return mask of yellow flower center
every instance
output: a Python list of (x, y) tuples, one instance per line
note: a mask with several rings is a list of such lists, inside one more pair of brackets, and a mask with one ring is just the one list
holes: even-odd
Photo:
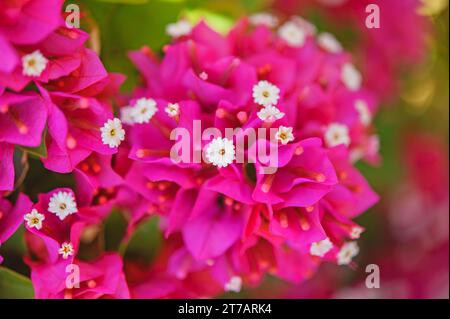
[(28, 62), (28, 66), (31, 67), (35, 66), (36, 62), (36, 60), (34, 59), (30, 59)]

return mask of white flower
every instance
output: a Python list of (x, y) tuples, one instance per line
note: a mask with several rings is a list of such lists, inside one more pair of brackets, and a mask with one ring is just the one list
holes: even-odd
[(379, 152), (380, 148), (380, 141), (379, 136), (375, 134), (376, 135), (371, 135), (368, 142), (368, 153), (371, 154), (376, 154)]
[(332, 249), (333, 245), (329, 238), (327, 238), (321, 241), (312, 243), (310, 247), (310, 255), (322, 257), (324, 256)]
[(295, 140), (294, 139), (294, 136), (292, 132), (293, 128), (291, 127), (280, 126), (278, 129), (277, 133), (275, 134), (275, 138), (280, 141), (283, 145), (285, 145), (291, 141)]
[(132, 113), (133, 107), (131, 106), (126, 106), (121, 108), (120, 109), (120, 118), (121, 122), (125, 124), (130, 125), (134, 124), (134, 121)]
[(266, 107), (276, 105), (280, 96), (279, 97), (280, 90), (278, 87), (268, 82), (269, 81), (261, 80), (257, 84), (253, 86), (253, 96), (254, 102), (258, 104)]
[(363, 100), (356, 100), (354, 105), (359, 115), (360, 122), (365, 126), (367, 126), (371, 123), (372, 117), (371, 113), (366, 102)]
[(177, 117), (175, 116), (179, 115), (179, 104), (177, 103), (168, 103), (165, 109), (165, 111), (168, 115), (170, 117)]
[(328, 126), (328, 127), (325, 133), (324, 138), (326, 143), (328, 147), (333, 147), (342, 144), (349, 146), (351, 141), (349, 135), (348, 127), (345, 125), (337, 123), (333, 123)]
[(350, 238), (355, 239), (361, 238), (360, 237), (361, 233), (365, 230), (361, 227), (357, 226), (354, 227), (353, 226), (350, 232)]
[(350, 161), (351, 163), (355, 163), (357, 162), (364, 157), (365, 153), (364, 149), (360, 147), (356, 147), (352, 149), (351, 148), (349, 155)]
[(63, 259), (67, 259), (68, 257), (73, 255), (74, 253), (73, 245), (69, 242), (70, 243), (64, 242), (61, 246), (61, 247), (58, 251), (59, 254), (61, 254)]
[(39, 77), (41, 74), (45, 69), (47, 65), (48, 61), (42, 54), (39, 50), (35, 51), (22, 57), (22, 64), (23, 72), (22, 70), (23, 75), (33, 77)]
[(217, 137), (212, 140), (207, 146), (206, 151), (206, 158), (214, 165), (220, 167), (218, 168), (225, 167), (232, 163), (235, 157), (235, 147), (232, 141), (226, 138)]
[(144, 123), (148, 123), (157, 111), (157, 105), (155, 100), (151, 99), (143, 98), (139, 98), (136, 102), (132, 109), (131, 114), (135, 123), (139, 123), (140, 124)]
[(342, 66), (341, 73), (341, 79), (344, 84), (348, 89), (352, 91), (356, 91), (360, 89), (362, 81), (362, 78), (360, 72), (356, 69), (354, 65), (350, 63), (346, 63)]
[(32, 209), (32, 211), (24, 216), (24, 220), (27, 222), (27, 226), (31, 228), (41, 229), (42, 227), (42, 221), (45, 220), (45, 216), (44, 215), (39, 213), (36, 209)]
[(237, 293), (241, 291), (242, 283), (242, 278), (238, 276), (234, 276), (230, 278), (230, 279), (224, 286), (224, 290), (228, 292), (235, 292)]
[(320, 47), (325, 50), (331, 53), (338, 53), (342, 51), (342, 47), (338, 40), (330, 33), (325, 32), (320, 34), (317, 37), (317, 42)]
[(307, 35), (314, 35), (317, 33), (317, 29), (316, 26), (300, 16), (296, 15), (296, 16), (291, 17), (291, 21), (295, 23), (306, 32)]
[(354, 242), (348, 242), (343, 245), (337, 255), (337, 261), (338, 265), (346, 265), (350, 264), (352, 260), (359, 252), (359, 248), (357, 242), (352, 241)]
[(48, 207), (48, 211), (55, 214), (62, 220), (66, 218), (69, 215), (77, 212), (77, 205), (74, 198), (72, 194), (68, 192), (63, 192), (59, 191), (51, 196)]
[(191, 33), (192, 27), (190, 23), (186, 20), (181, 20), (177, 22), (167, 25), (166, 29), (166, 33), (174, 38), (177, 38), (183, 36), (188, 35)]
[(250, 16), (249, 19), (250, 23), (256, 26), (257, 25), (264, 25), (270, 28), (271, 28), (275, 27), (278, 23), (278, 18), (273, 15), (269, 13), (262, 12), (260, 13), (256, 13)]
[(121, 121), (117, 118), (113, 118), (115, 119), (108, 119), (108, 120), (100, 130), (101, 132), (101, 136), (103, 144), (107, 145), (111, 148), (113, 148), (118, 147), (125, 138), (125, 131), (122, 127)]
[(293, 47), (302, 47), (305, 42), (306, 38), (306, 34), (304, 30), (296, 23), (292, 21), (289, 21), (285, 23), (278, 29), (278, 35), (289, 45)]
[(205, 81), (207, 81), (209, 77), (207, 73), (204, 71), (203, 71), (199, 74), (199, 78)]
[(273, 106), (269, 106), (261, 109), (257, 114), (257, 115), (262, 121), (269, 122), (273, 122), (284, 117), (285, 114), (278, 109), (277, 107)]
[(364, 145), (364, 147), (357, 147), (353, 148), (350, 152), (350, 162), (355, 163), (366, 156), (372, 156), (379, 153), (380, 143), (379, 138), (377, 135), (373, 135), (368, 138), (368, 139)]

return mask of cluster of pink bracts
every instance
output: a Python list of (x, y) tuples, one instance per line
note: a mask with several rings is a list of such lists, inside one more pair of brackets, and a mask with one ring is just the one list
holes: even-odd
[[(358, 249), (356, 241), (364, 229), (351, 220), (370, 207), (379, 199), (352, 163), (360, 159), (377, 163), (378, 141), (370, 122), (376, 111), (376, 97), (363, 87), (362, 78), (346, 52), (331, 34), (317, 32), (311, 24), (296, 16), (276, 26), (268, 16), (261, 15), (239, 21), (225, 37), (217, 33), (202, 22), (192, 27), (184, 20), (167, 29), (176, 39), (164, 48), (164, 57), (160, 60), (146, 48), (131, 53), (130, 57), (145, 79), (145, 86), (136, 89), (128, 104), (115, 111), (110, 103), (124, 77), (107, 72), (96, 54), (83, 46), (88, 36), (80, 30), (66, 28), (60, 16), (61, 0), (32, 0), (15, 7), (0, 3), (0, 188), (5, 194), (14, 189), (13, 151), (16, 146), (36, 147), (45, 142), (48, 155), (41, 160), (46, 169), (59, 173), (73, 173), (77, 189), (60, 188), (40, 195), (36, 204), (20, 193), (14, 206), (6, 199), (0, 198), (0, 243), (6, 241), (23, 222), (29, 254), (26, 259), (37, 298), (121, 298), (208, 297), (258, 284), (267, 273), (291, 282), (299, 282), (311, 276), (323, 261), (351, 266)], [(193, 120), (201, 120), (202, 127), (216, 127), (223, 133), (226, 128), (277, 128), (278, 165), (275, 174), (261, 174), (266, 163), (257, 158), (252, 163), (233, 162), (238, 135), (232, 140), (203, 141), (202, 147), (210, 161), (199, 163), (174, 163), (169, 153), (175, 143), (169, 133), (177, 127), (192, 132)], [(153, 216), (159, 216), (164, 241), (153, 264), (146, 267), (123, 259), (118, 252), (105, 252), (93, 261), (78, 260), (77, 255), (83, 235), (94, 226), (101, 225), (115, 207), (123, 212), (129, 222), (124, 241), (131, 237), (138, 224)], [(66, 282), (69, 264), (79, 266), (80, 288), (69, 289)], [(261, 139), (253, 147), (270, 142)]]

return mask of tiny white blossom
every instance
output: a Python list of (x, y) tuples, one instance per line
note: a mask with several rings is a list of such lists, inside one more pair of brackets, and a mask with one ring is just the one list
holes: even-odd
[(278, 129), (277, 133), (275, 134), (275, 138), (280, 141), (283, 145), (285, 145), (290, 142), (294, 140), (294, 136), (292, 132), (293, 128), (291, 127), (280, 126)]
[(295, 23), (306, 32), (307, 35), (314, 35), (317, 33), (317, 29), (315, 25), (311, 23), (307, 20), (300, 16), (296, 15), (291, 17), (291, 21)]
[(74, 250), (73, 245), (69, 242), (70, 243), (64, 242), (61, 246), (59, 250), (58, 251), (59, 254), (63, 256), (62, 257), (63, 259), (67, 259), (68, 257), (73, 255), (74, 254)]
[(232, 276), (229, 281), (225, 284), (224, 289), (225, 291), (230, 292), (235, 292), (237, 293), (241, 291), (242, 285), (242, 278), (238, 276)]
[(325, 32), (320, 34), (317, 37), (317, 42), (319, 46), (320, 47), (325, 50), (331, 53), (337, 53), (342, 52), (343, 49), (339, 41), (330, 33)]
[(205, 155), (207, 159), (214, 165), (220, 167), (218, 168), (225, 167), (232, 163), (235, 157), (235, 147), (232, 141), (226, 138), (215, 137), (207, 146)]
[(22, 57), (22, 64), (23, 72), (22, 70), (23, 75), (33, 77), (39, 77), (45, 69), (48, 63), (48, 61), (44, 56), (39, 50), (37, 50), (33, 52)]
[(192, 25), (186, 20), (181, 20), (177, 22), (167, 25), (166, 29), (166, 33), (174, 38), (176, 38), (190, 34), (192, 30)]
[(289, 21), (285, 23), (278, 29), (278, 34), (289, 46), (296, 47), (300, 47), (304, 45), (306, 38), (306, 32), (296, 23), (292, 21)]
[(165, 111), (168, 115), (170, 117), (174, 117), (178, 115), (179, 115), (180, 110), (178, 109), (180, 108), (178, 103), (168, 103), (165, 109)]
[(328, 147), (333, 147), (342, 144), (349, 146), (351, 141), (349, 135), (348, 127), (345, 125), (337, 123), (333, 123), (328, 126), (328, 127), (325, 133), (324, 138), (326, 143)]
[(72, 194), (68, 192), (64, 192), (60, 191), (52, 195), (49, 202), (48, 207), (48, 211), (55, 214), (62, 220), (63, 220), (69, 215), (77, 212), (77, 205), (74, 198)]
[(250, 16), (249, 19), (250, 23), (256, 26), (259, 25), (264, 25), (270, 28), (276, 27), (278, 23), (278, 21), (277, 17), (269, 13), (263, 12), (259, 13), (256, 13)]
[(356, 100), (354, 105), (359, 115), (360, 122), (365, 126), (367, 126), (371, 123), (372, 117), (371, 113), (367, 104), (364, 100)]
[(348, 242), (343, 245), (337, 255), (337, 261), (338, 265), (346, 265), (350, 264), (353, 258), (359, 253), (359, 249), (358, 244), (354, 241), (350, 242)]
[(130, 125), (134, 124), (134, 121), (132, 113), (133, 107), (131, 106), (125, 106), (121, 108), (120, 109), (120, 118), (121, 122), (125, 124)]
[(100, 128), (101, 133), (102, 143), (109, 146), (111, 148), (113, 148), (118, 147), (125, 138), (125, 131), (122, 127), (121, 121), (117, 118), (113, 118), (115, 119), (108, 119), (107, 121), (102, 128)]
[(379, 153), (380, 145), (379, 137), (377, 135), (373, 135), (368, 138), (368, 139), (364, 145), (364, 147), (357, 147), (353, 148), (350, 152), (350, 159), (352, 163), (355, 163), (366, 156), (366, 155), (371, 156), (372, 156)]
[(273, 122), (284, 117), (285, 113), (281, 112), (277, 107), (273, 106), (263, 107), (258, 113), (257, 111), (257, 115), (262, 121), (269, 122)]
[(341, 72), (341, 79), (344, 84), (348, 89), (352, 91), (356, 91), (360, 89), (362, 81), (362, 77), (360, 73), (355, 67), (353, 64), (349, 63), (345, 63), (342, 67)]
[(41, 229), (43, 220), (45, 220), (45, 216), (44, 215), (39, 213), (36, 209), (32, 209), (32, 211), (24, 216), (24, 220), (27, 222), (27, 226), (31, 228)]
[(132, 109), (131, 114), (135, 123), (141, 124), (144, 123), (148, 123), (157, 111), (157, 105), (155, 100), (151, 99), (143, 98), (139, 98), (136, 102)]
[(252, 90), (253, 94), (253, 98), (255, 103), (266, 107), (276, 105), (278, 101), (279, 97), (280, 89), (276, 86), (267, 81), (263, 80), (254, 85)]
[(361, 238), (360, 237), (360, 236), (364, 230), (362, 227), (356, 226), (354, 228), (353, 226), (350, 232), (350, 238), (355, 239)]
[(380, 140), (378, 135), (375, 134), (370, 136), (368, 146), (368, 153), (371, 154), (376, 154), (379, 152), (380, 148)]
[(199, 74), (199, 78), (205, 81), (207, 81), (209, 77), (207, 73), (204, 71), (203, 71)]
[(364, 157), (365, 153), (364, 149), (360, 147), (356, 147), (352, 149), (351, 148), (349, 155), (349, 156), (351, 163), (355, 163), (357, 162)]
[(327, 238), (321, 241), (312, 243), (310, 249), (310, 255), (322, 257), (324, 256), (332, 249), (333, 245), (329, 238)]

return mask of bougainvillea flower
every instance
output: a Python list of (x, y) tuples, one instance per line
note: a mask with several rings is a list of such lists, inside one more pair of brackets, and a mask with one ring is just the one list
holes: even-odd
[[(7, 241), (8, 238), (14, 234), (23, 221), (23, 213), (31, 210), (32, 203), (28, 197), (23, 194), (19, 194), (19, 195), (14, 205), (13, 205), (7, 200), (3, 198), (0, 198), (0, 246)], [(0, 255), (0, 263), (4, 260)]]
[(3, 2), (0, 6), (1, 17), (0, 34), (15, 44), (33, 44), (39, 42), (44, 38), (58, 26), (61, 20), (60, 13), (63, 1), (61, 0), (21, 0), (12, 2)]
[[(0, 96), (0, 128), (0, 141), (20, 145), (34, 147), (38, 146), (41, 142), (42, 133), (46, 122), (47, 110), (42, 98), (34, 94), (21, 95), (10, 93), (5, 93)], [(28, 111), (31, 108), (33, 112)]]
[[(0, 64), (0, 82), (6, 86), (18, 91), (22, 90), (31, 77), (27, 79), (26, 72), (22, 72), (23, 66), (27, 66), (27, 59), (33, 56), (27, 57), (27, 51), (31, 45), (35, 46), (42, 41), (62, 24), (62, 19), (60, 15), (60, 11), (62, 7), (63, 1), (37, 0), (21, 0), (19, 1), (2, 3), (0, 9), (0, 46), (2, 49), (2, 61)], [(33, 63), (28, 65), (34, 67), (39, 65), (44, 69), (46, 65), (39, 64), (33, 57)], [(47, 60), (42, 55), (41, 61)], [(35, 53), (40, 54), (39, 49)]]
[(72, 94), (58, 92), (50, 93), (42, 88), (41, 91), (45, 99), (49, 109), (48, 126), (48, 152), (47, 156), (43, 161), (45, 166), (49, 169), (59, 172), (71, 172), (77, 165), (94, 151), (104, 154), (111, 154), (117, 151), (103, 144), (100, 129), (108, 119), (112, 119), (112, 114), (108, 106), (103, 104), (96, 99)]
[[(131, 150), (128, 158), (135, 162), (127, 169), (126, 184), (149, 202), (155, 213), (162, 217), (161, 226), (169, 240), (177, 237), (179, 248), (172, 252), (166, 266), (170, 274), (183, 281), (193, 274), (208, 273), (225, 291), (239, 291), (242, 284), (257, 283), (267, 272), (297, 283), (311, 276), (322, 260), (348, 265), (359, 250), (352, 240), (357, 239), (364, 229), (350, 220), (374, 204), (378, 198), (351, 163), (361, 158), (373, 160), (378, 152), (376, 147), (367, 148), (368, 140), (374, 136), (371, 120), (376, 110), (376, 98), (362, 86), (361, 76), (341, 47), (330, 36), (315, 38), (313, 28), (303, 20), (292, 18), (282, 31), (276, 33), (262, 23), (254, 27), (245, 18), (226, 36), (221, 36), (202, 22), (164, 48), (165, 57), (160, 61), (147, 48), (131, 53), (132, 60), (143, 74), (147, 85), (137, 90), (130, 103), (122, 108), (122, 119), (126, 124)], [(174, 163), (169, 154), (175, 143), (169, 136), (170, 129), (182, 127), (192, 136), (196, 134), (190, 122), (201, 119), (202, 125), (214, 127), (224, 135), (228, 129), (275, 129), (274, 142), (258, 137), (247, 146), (238, 146), (246, 137), (246, 132), (204, 140), (195, 146), (193, 151), (203, 150), (205, 163)], [(263, 155), (258, 151), (276, 148), (277, 152)], [(275, 169), (271, 174), (264, 174), (270, 168)], [(236, 161), (243, 154), (244, 162)]]
[(339, 183), (333, 190), (326, 195), (326, 201), (338, 211), (342, 215), (351, 218), (353, 218), (359, 215), (374, 205), (379, 199), (379, 197), (371, 188), (360, 172), (351, 165), (347, 149), (341, 146), (329, 149), (328, 154), (335, 168)]
[(19, 59), (17, 55), (13, 46), (0, 34), (0, 49), (2, 53), (3, 60), (0, 64), (0, 72), (8, 73), (12, 72), (18, 63)]
[(4, 143), (0, 142), (0, 191), (12, 190), (14, 186), (14, 166), (13, 162), (14, 146), (8, 143)]
[[(42, 215), (41, 220), (42, 225), (39, 229), (31, 220), (25, 219), (25, 225), (29, 232), (42, 241), (45, 247), (45, 251), (35, 251), (34, 254), (43, 260), (52, 263), (63, 260), (69, 263), (75, 256), (79, 243), (81, 233), (86, 223), (79, 218), (75, 194), (69, 189), (60, 188), (45, 194), (40, 194), (38, 198), (38, 202), (33, 206), (33, 210)], [(31, 210), (22, 212), (22, 222), (26, 213), (31, 213)]]
[[(119, 255), (112, 253), (108, 253), (91, 262), (75, 260), (68, 270), (67, 265), (59, 262), (49, 265), (44, 264), (32, 265), (31, 277), (35, 292), (35, 297), (39, 299), (73, 299), (89, 299), (110, 298), (126, 299), (130, 297), (128, 287), (122, 269), (122, 260)], [(74, 276), (69, 279), (68, 274)], [(69, 281), (70, 285), (66, 285)], [(75, 275), (79, 276), (78, 279)]]
[(118, 195), (124, 184), (124, 180), (114, 169), (111, 162), (112, 160), (111, 156), (96, 154), (95, 153), (90, 156), (81, 162), (73, 172), (77, 188), (77, 201), (79, 205), (79, 215), (85, 220), (91, 223), (96, 224), (104, 220), (109, 214), (115, 205), (119, 205), (120, 199)]
[[(40, 146), (47, 115), (47, 109), (41, 97), (35, 94), (23, 94), (21, 95), (7, 92), (0, 95), (0, 167), (0, 190), (12, 190), (14, 181), (13, 155), (14, 145), (18, 145), (32, 147)], [(33, 112), (28, 111), (33, 108)]]
[(88, 36), (83, 31), (76, 29), (70, 29), (64, 26), (58, 26), (58, 28), (42, 41), (36, 45), (21, 51), (20, 62), (11, 72), (0, 72), (0, 82), (7, 87), (17, 91), (24, 89), (26, 85), (32, 81), (36, 82), (45, 83), (58, 80), (71, 74), (78, 72), (89, 53), (82, 47)]
[(221, 196), (214, 192), (200, 189), (198, 196), (191, 211), (191, 216), (187, 223), (182, 229), (182, 233), (185, 244), (187, 248), (194, 257), (199, 260), (213, 258), (220, 255), (238, 239), (242, 229), (242, 225), (243, 221), (242, 216), (237, 215), (233, 208), (221, 202)]
[[(273, 204), (279, 204), (282, 206), (300, 206), (304, 207), (312, 205), (325, 195), (336, 183), (336, 176), (333, 167), (325, 154), (325, 150), (321, 149), (319, 140), (315, 139), (300, 141), (299, 143), (291, 144), (289, 151), (280, 148), (279, 153), (279, 166), (276, 173), (267, 175), (257, 174), (257, 179), (253, 197), (256, 201)], [(257, 162), (256, 167), (257, 173), (260, 167)]]
[[(309, 279), (323, 261), (353, 267), (360, 247), (355, 243), (365, 229), (351, 220), (373, 205), (379, 199), (352, 164), (361, 158), (375, 164), (378, 158), (378, 141), (372, 122), (377, 110), (377, 98), (366, 86), (355, 62), (331, 33), (318, 34), (314, 26), (300, 17), (293, 17), (280, 23), (266, 14), (242, 19), (224, 36), (201, 21), (194, 26), (185, 20), (169, 25), (166, 31), (174, 40), (164, 47), (160, 58), (146, 47), (129, 55), (145, 81), (129, 95), (117, 95), (123, 76), (108, 73), (96, 52), (86, 47), (87, 33), (63, 25), (63, 18), (53, 13), (61, 8), (61, 0), (52, 5), (46, 0), (20, 0), (0, 5), (0, 48), (4, 58), (0, 63), (0, 191), (14, 189), (14, 151), (21, 147), (45, 149), (38, 154), (45, 168), (56, 173), (67, 173), (72, 188), (58, 188), (39, 194), (34, 205), (20, 194), (14, 209), (6, 198), (0, 201), (0, 245), (23, 222), (28, 253), (25, 257), (37, 298), (118, 298), (211, 297), (226, 293), (238, 293), (246, 287), (258, 285), (267, 273), (295, 284)], [(152, 264), (128, 256), (137, 227), (151, 217), (156, 219), (164, 240)], [(120, 253), (106, 252), (110, 243), (96, 246), (94, 240), (102, 241), (112, 213), (119, 211), (124, 219), (123, 233), (115, 233)], [(248, 132), (258, 132), (254, 139)], [(37, 22), (37, 14), (44, 16)]]

